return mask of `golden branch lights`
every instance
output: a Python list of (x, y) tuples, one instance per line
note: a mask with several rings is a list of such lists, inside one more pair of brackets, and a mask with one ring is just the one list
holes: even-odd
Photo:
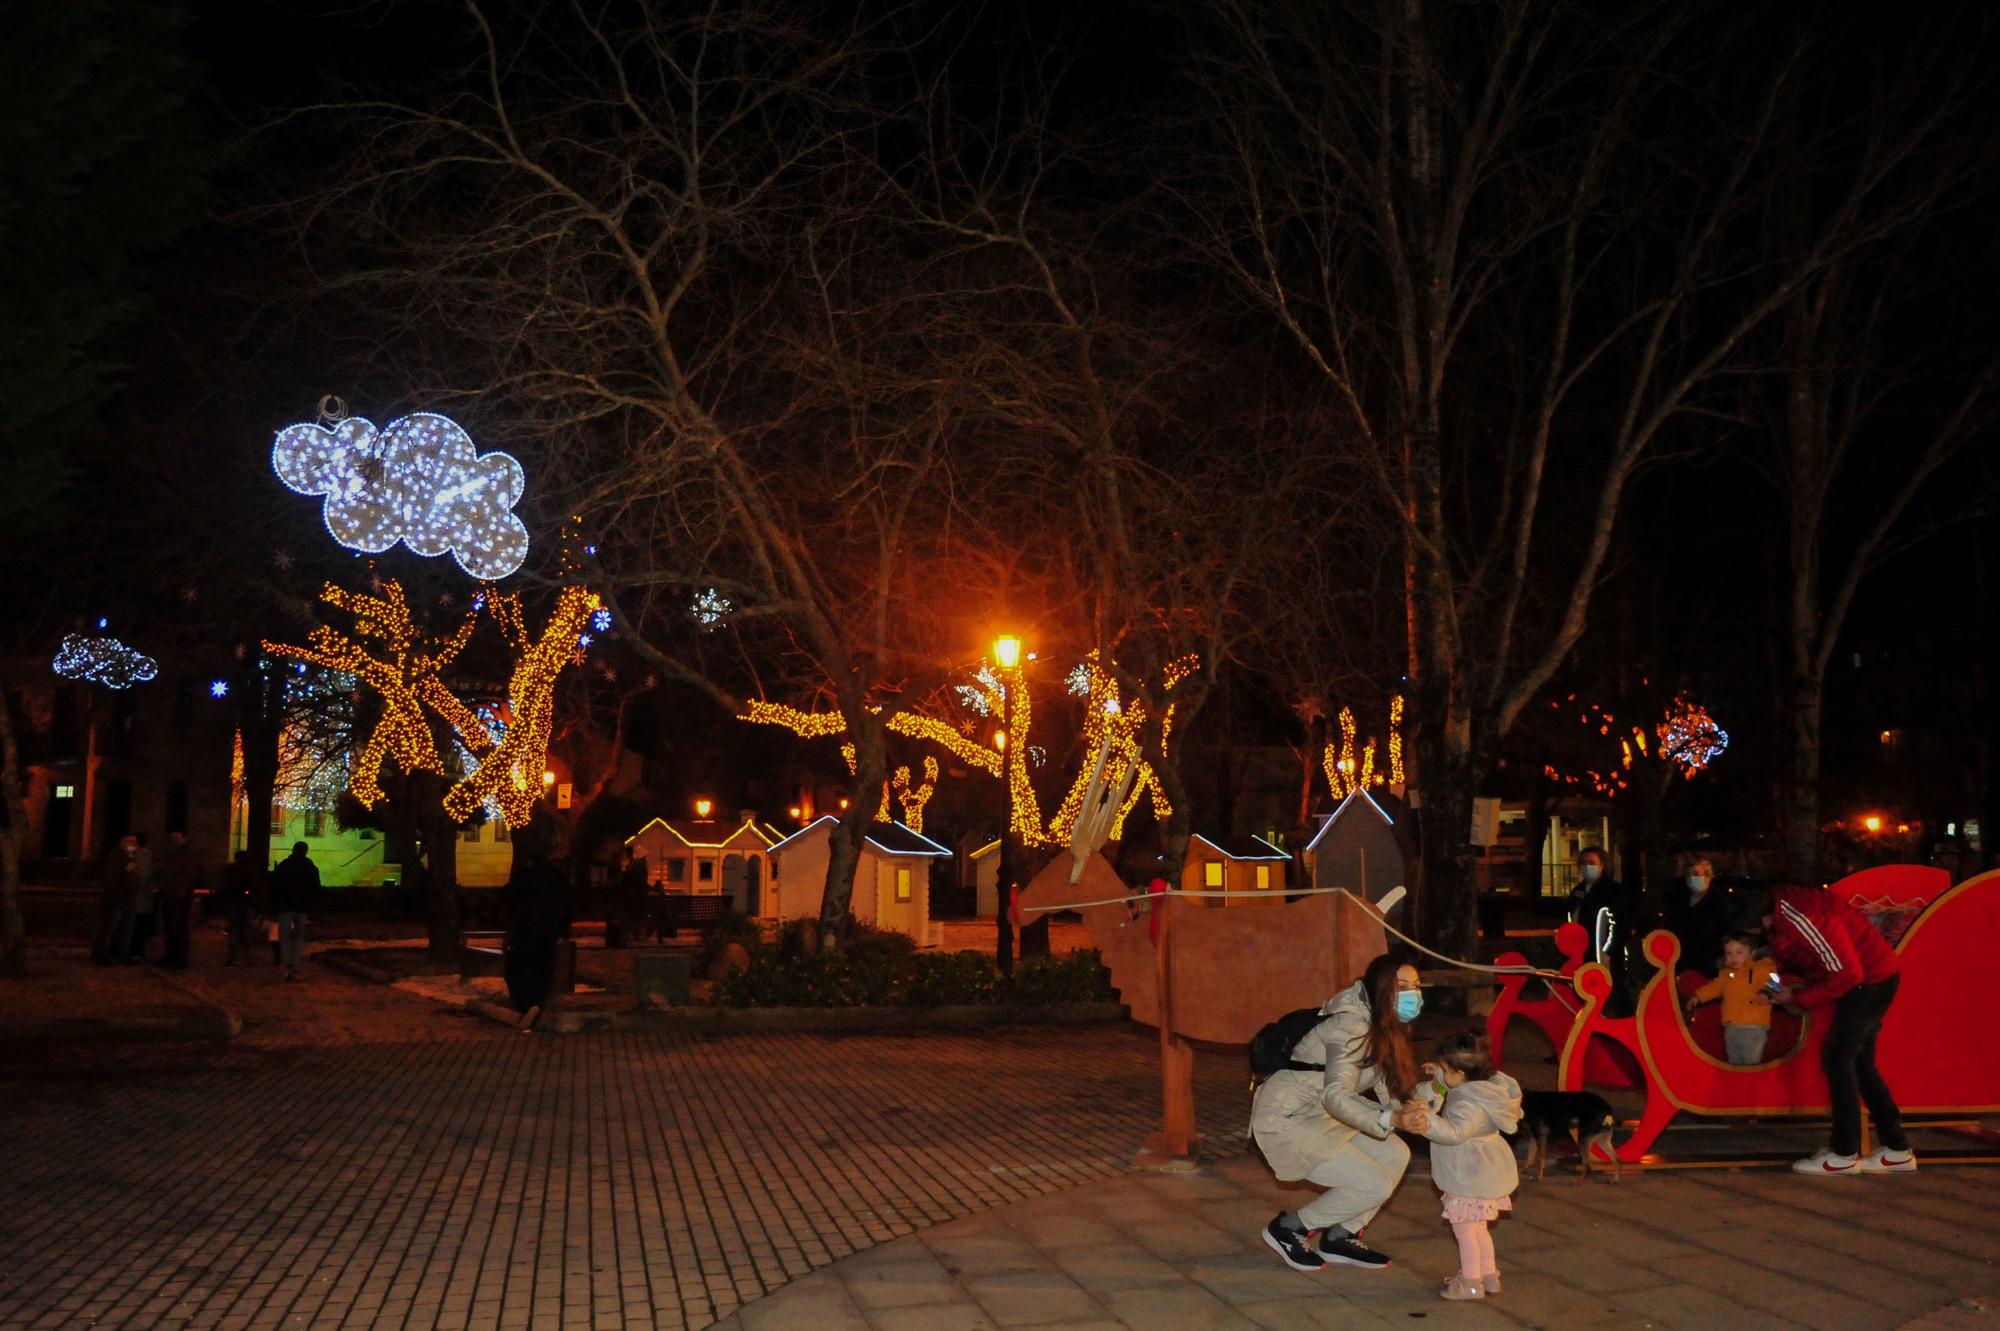
[[(478, 760), (478, 767), (455, 784), (443, 799), (446, 812), (463, 822), (484, 804), (497, 804), (509, 828), (527, 824), (542, 793), (548, 743), (552, 728), (554, 688), (563, 670), (579, 658), (579, 638), (602, 599), (583, 587), (565, 587), (539, 638), (532, 638), (525, 625), (518, 594), (487, 592), (486, 603), (516, 659), (508, 687), (511, 721), (497, 746), (471, 710), (459, 707), (471, 724), (471, 734), (461, 728), (461, 737)], [(474, 733), (486, 743), (484, 754), (471, 743)]]
[(1392, 697), (1389, 713), (1388, 770), (1386, 776), (1376, 769), (1378, 741), (1372, 737), (1356, 751), (1357, 723), (1352, 709), (1343, 707), (1337, 717), (1341, 736), (1338, 748), (1330, 741), (1323, 750), (1321, 761), (1331, 791), (1336, 799), (1344, 799), (1357, 791), (1388, 784), (1400, 785), (1404, 782), (1402, 737), (1400, 731), (1404, 702), (1400, 694)]
[[(382, 697), (384, 711), (357, 758), (349, 790), (371, 810), (385, 797), (379, 778), (384, 759), (393, 759), (404, 774), (444, 771), (422, 704), (449, 693), (436, 676), (464, 648), (477, 618), (471, 611), (451, 636), (425, 644), (414, 623), (400, 583), (389, 580), (375, 596), (348, 591), (328, 582), (319, 599), (356, 617), (353, 638), (325, 624), (314, 628), (305, 647), (265, 641), (264, 650), (353, 674)], [(372, 655), (356, 638), (373, 643), (380, 655)]]

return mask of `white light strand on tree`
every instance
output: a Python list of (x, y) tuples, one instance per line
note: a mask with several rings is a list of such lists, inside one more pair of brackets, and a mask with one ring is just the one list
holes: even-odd
[(479, 454), (469, 435), (451, 419), (432, 413), (418, 413), (396, 420), (378, 432), (371, 422), (356, 416), (335, 421), (330, 428), (317, 423), (293, 424), (277, 433), (271, 464), (282, 482), (298, 493), (325, 496), (324, 519), (329, 533), (344, 547), (377, 554), (401, 541), (420, 556), (435, 557), (449, 552), (464, 571), (479, 579), (504, 579), (522, 566), (529, 546), (527, 528), (512, 510), (524, 491), (525, 473), (513, 456), (499, 452)]
[(113, 689), (124, 689), (135, 683), (150, 681), (158, 675), (157, 662), (111, 636), (91, 637), (70, 633), (63, 638), (52, 664), (54, 672), (67, 678), (99, 683)]
[(713, 587), (702, 591), (693, 598), (689, 612), (694, 621), (705, 628), (713, 628), (735, 609), (734, 604)]

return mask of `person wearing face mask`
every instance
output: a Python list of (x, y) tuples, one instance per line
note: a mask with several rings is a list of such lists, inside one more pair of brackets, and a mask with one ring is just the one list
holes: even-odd
[(1708, 972), (1714, 972), (1735, 913), (1735, 905), (1728, 889), (1715, 886), (1713, 865), (1707, 858), (1698, 856), (1688, 860), (1682, 879), (1671, 888), (1667, 896), (1666, 926), (1681, 943), (1681, 965)]
[(1270, 1167), (1281, 1181), (1306, 1180), (1326, 1190), (1317, 1200), (1273, 1218), (1261, 1237), (1294, 1270), (1317, 1272), (1330, 1263), (1374, 1271), (1388, 1267), (1391, 1259), (1361, 1241), (1362, 1231), (1401, 1182), (1411, 1153), (1396, 1131), (1423, 1133), (1430, 1124), (1426, 1105), (1414, 1097), (1418, 1075), (1408, 1029), (1422, 1008), (1421, 982), (1415, 967), (1391, 952), (1372, 960), (1362, 978), (1326, 1001), (1319, 1021), (1294, 1045), (1289, 1066), (1265, 1078), (1252, 1100), (1251, 1132)]
[(1579, 852), (1579, 885), (1571, 894), (1570, 919), (1586, 928), (1590, 940), (1584, 957), (1588, 961), (1601, 961), (1611, 973), (1613, 989), (1606, 1011), (1613, 1016), (1628, 1016), (1636, 1009), (1630, 977), (1630, 944), (1638, 923), (1636, 897), (1607, 873), (1603, 850), (1588, 846)]

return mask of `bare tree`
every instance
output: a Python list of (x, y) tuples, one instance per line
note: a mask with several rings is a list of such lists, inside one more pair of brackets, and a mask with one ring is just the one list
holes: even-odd
[[(1481, 7), (1392, 0), (1345, 6), (1216, 0), (1190, 40), (1201, 121), (1214, 148), (1208, 172), (1187, 187), (1208, 255), (1294, 342), (1307, 368), (1339, 399), (1371, 465), (1374, 491), (1400, 526), (1428, 930), (1448, 949), (1469, 950), (1475, 921), (1468, 835), (1470, 801), (1503, 738), (1584, 634), (1628, 481), (1685, 413), (1702, 409), (1747, 339), (1831, 263), (1907, 220), (1901, 175), (1942, 127), (1935, 103), (1917, 93), (1854, 107), (1818, 141), (1799, 145), (1777, 131), (1824, 69), (1819, 47), (1781, 12), (1718, 6), (1654, 7), (1633, 18), (1559, 0), (1521, 0)], [(1812, 169), (1828, 202), (1809, 231), (1783, 246), (1745, 239), (1786, 179)]]

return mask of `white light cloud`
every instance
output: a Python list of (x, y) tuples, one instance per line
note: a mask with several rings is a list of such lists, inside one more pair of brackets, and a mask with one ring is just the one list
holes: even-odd
[(432, 413), (418, 413), (396, 420), (380, 431), (364, 418), (345, 418), (329, 428), (315, 423), (292, 424), (277, 434), (272, 456), (273, 469), (288, 487), (302, 494), (325, 495), (324, 518), (328, 530), (343, 547), (377, 554), (402, 541), (419, 556), (434, 557), (449, 552), (467, 573), (481, 579), (505, 578), (523, 564), (528, 546), (527, 528), (511, 510), (524, 493), (525, 475), (517, 460), (502, 451), (480, 455), (468, 434), (449, 418)]

